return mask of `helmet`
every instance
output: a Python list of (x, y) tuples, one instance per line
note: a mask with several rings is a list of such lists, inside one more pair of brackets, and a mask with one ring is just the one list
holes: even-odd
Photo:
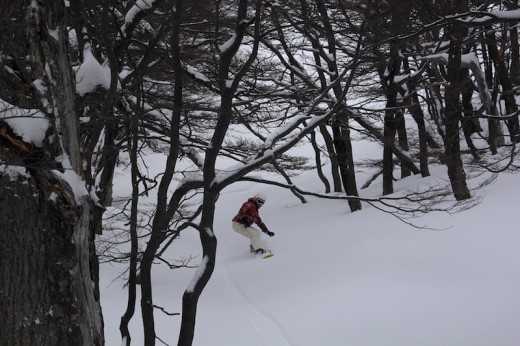
[(262, 192), (259, 192), (254, 196), (255, 200), (261, 200), (263, 202), (267, 201), (266, 200), (266, 194)]

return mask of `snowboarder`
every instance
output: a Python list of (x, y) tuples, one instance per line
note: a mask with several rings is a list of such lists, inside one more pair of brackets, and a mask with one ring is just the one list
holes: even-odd
[(275, 234), (269, 231), (265, 224), (262, 221), (259, 215), (259, 208), (266, 202), (266, 195), (260, 191), (253, 197), (248, 199), (241, 207), (237, 215), (233, 218), (232, 227), (238, 233), (250, 239), (250, 252), (257, 254), (261, 254), (266, 253), (266, 249), (263, 247), (260, 230), (252, 226), (253, 223), (256, 223), (264, 233), (271, 237)]

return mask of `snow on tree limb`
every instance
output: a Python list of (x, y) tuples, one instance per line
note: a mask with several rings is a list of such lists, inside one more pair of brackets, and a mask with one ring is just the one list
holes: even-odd
[(482, 11), (470, 11), (443, 17), (434, 22), (424, 26), (420, 29), (410, 34), (404, 35), (398, 37), (399, 40), (406, 40), (420, 35), (425, 32), (438, 28), (450, 23), (457, 22), (463, 24), (464, 26), (471, 27), (489, 25), (496, 23), (512, 22), (516, 22), (520, 21), (520, 10), (515, 10), (504, 11), (502, 10)]
[(17, 135), (21, 137), (24, 142), (30, 143), (38, 147), (41, 147), (45, 138), (45, 134), (49, 127), (49, 122), (43, 113), (38, 110), (31, 110), (19, 108), (10, 104), (6, 101), (0, 100), (0, 119), (5, 121)]
[(190, 293), (194, 292), (195, 288), (206, 269), (206, 266), (209, 260), (209, 256), (204, 256), (195, 273), (187, 288), (186, 287), (186, 292)]
[[(491, 114), (490, 109), (491, 109), (492, 99), (491, 94), (487, 85), (484, 73), (481, 68), (477, 55), (473, 52), (471, 52), (466, 54), (462, 54), (461, 61), (461, 67), (467, 68), (471, 70), (477, 82), (480, 97), (483, 104), (486, 110), (486, 114)], [(441, 53), (421, 57), (423, 59), (429, 61), (436, 62), (444, 65), (448, 64), (448, 53)]]
[(126, 36), (131, 29), (135, 26), (144, 15), (144, 12), (151, 9), (156, 1), (157, 0), (136, 0), (134, 5), (129, 9), (125, 16), (124, 23), (121, 28), (121, 32)]
[[(317, 106), (324, 98), (328, 96), (329, 92), (335, 85), (341, 81), (348, 71), (348, 69), (344, 69), (339, 77), (322, 92), (307, 109), (302, 115), (293, 118), (289, 124), (272, 134), (267, 142), (254, 159), (242, 165), (239, 165), (227, 170), (223, 173), (216, 176), (212, 184), (219, 184), (223, 186), (227, 186), (242, 177), (249, 172), (272, 160), (275, 157), (282, 154), (291, 148), (303, 138), (317, 127), (327, 121), (337, 113), (337, 109), (333, 107), (328, 111), (321, 115), (313, 115)], [(343, 94), (336, 102), (337, 105), (343, 102), (346, 94)], [(301, 129), (300, 126), (307, 119), (307, 123)], [(291, 135), (297, 128), (299, 131)]]
[(106, 64), (100, 64), (94, 56), (92, 52), (90, 44), (86, 43), (83, 52), (83, 62), (76, 70), (76, 91), (81, 97), (96, 90), (99, 87), (109, 91), (111, 81), (110, 74), (111, 74), (110, 67)]

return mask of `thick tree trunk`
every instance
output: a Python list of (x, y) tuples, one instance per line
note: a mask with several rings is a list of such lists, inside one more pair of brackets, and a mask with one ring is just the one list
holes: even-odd
[(30, 71), (33, 85), (41, 86), (34, 91), (38, 105), (50, 124), (41, 148), (25, 142), (4, 125), (0, 133), (0, 161), (9, 163), (0, 172), (0, 262), (0, 345), (103, 345), (103, 323), (99, 301), (98, 278), (98, 264), (94, 249), (91, 219), (93, 203), (86, 191), (80, 192), (85, 186), (81, 178), (82, 162), (80, 154), (75, 99), (74, 81), (68, 55), (64, 2), (60, 1), (32, 2), (24, 19), (18, 18), (13, 20), (25, 21), (32, 66)]
[(72, 191), (48, 174), (36, 172), (30, 177), (25, 173), (15, 176), (4, 171), (0, 175), (0, 235), (0, 345), (103, 345), (103, 340), (99, 293), (96, 289), (97, 263), (95, 257), (91, 257), (90, 251), (93, 246), (93, 236), (89, 229), (90, 205), (85, 197), (80, 206), (75, 203)]

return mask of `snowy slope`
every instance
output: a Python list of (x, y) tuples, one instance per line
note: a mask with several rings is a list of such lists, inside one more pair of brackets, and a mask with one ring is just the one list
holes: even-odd
[[(520, 230), (518, 226), (518, 208), (513, 198), (519, 176), (503, 174), (495, 183), (478, 192), (484, 200), (476, 207), (458, 214), (437, 213), (424, 216), (416, 223), (428, 225), (436, 230), (414, 228), (367, 205), (360, 212), (350, 213), (346, 202), (309, 198), (309, 203), (302, 204), (289, 192), (276, 187), (262, 187), (252, 183), (238, 183), (224, 190), (218, 203), (215, 231), (219, 241), (216, 269), (200, 300), (194, 345), (224, 345), (231, 346), (254, 345), (284, 346), (347, 345), (396, 345), (511, 346), (520, 344), (520, 250)], [(267, 193), (268, 199), (260, 214), (276, 237), (264, 239), (276, 255), (270, 259), (264, 260), (252, 257), (248, 251), (248, 240), (231, 231), (230, 222), (241, 204), (259, 189)], [(105, 317), (107, 345), (120, 345), (118, 323), (126, 305), (126, 294), (120, 281), (111, 282), (123, 270), (120, 266), (102, 265), (102, 300)], [(154, 303), (172, 312), (180, 312), (182, 293), (193, 275), (194, 269), (170, 270), (158, 264), (154, 270)], [(156, 315), (157, 335), (170, 346), (177, 343), (180, 316), (168, 316), (157, 310)], [(195, 265), (200, 259), (200, 247), (196, 232), (188, 231), (177, 241), (168, 256), (173, 259), (189, 254), (196, 256)], [(432, 182), (445, 175), (445, 167), (432, 169), (433, 177), (426, 179), (411, 177), (397, 183), (396, 190), (402, 190), (426, 182)], [(307, 172), (294, 180), (310, 190), (322, 192), (323, 188), (314, 173)], [(142, 329), (138, 310), (132, 324), (133, 345), (142, 345)], [(375, 185), (360, 192), (364, 197), (380, 193), (380, 186)]]

